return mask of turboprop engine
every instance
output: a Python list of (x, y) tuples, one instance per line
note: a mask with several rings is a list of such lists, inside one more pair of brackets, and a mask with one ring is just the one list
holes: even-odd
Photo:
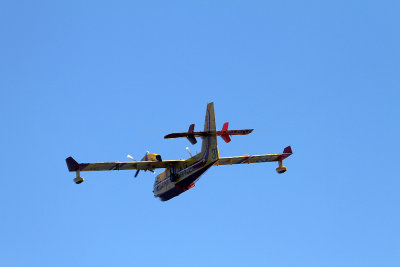
[[(141, 160), (142, 161), (162, 161), (161, 155), (157, 154), (150, 154), (150, 153), (148, 150), (145, 155)], [(136, 178), (138, 175), (140, 171), (141, 170), (137, 170), (134, 176)], [(128, 155), (126, 156), (134, 161), (137, 161), (130, 155)], [(154, 173), (154, 172), (152, 169), (151, 171)]]

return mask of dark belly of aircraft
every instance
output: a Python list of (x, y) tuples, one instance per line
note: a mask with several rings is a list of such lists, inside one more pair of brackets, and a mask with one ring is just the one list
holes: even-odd
[(164, 193), (157, 196), (155, 197), (159, 197), (161, 201), (166, 201), (171, 199), (175, 197), (188, 190), (189, 189), (185, 189), (191, 186), (190, 185), (194, 184), (195, 181), (210, 168), (214, 164), (210, 164), (210, 165), (201, 170), (190, 175), (183, 180), (177, 183), (174, 188), (173, 188), (169, 190)]

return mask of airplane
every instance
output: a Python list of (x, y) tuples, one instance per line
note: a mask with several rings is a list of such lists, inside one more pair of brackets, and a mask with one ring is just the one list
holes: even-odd
[(228, 123), (224, 124), (222, 131), (216, 131), (216, 127), (214, 107), (213, 101), (207, 105), (204, 128), (204, 131), (198, 132), (194, 132), (194, 124), (190, 125), (188, 133), (174, 133), (166, 135), (165, 138), (179, 138), (186, 137), (192, 144), (196, 142), (196, 137), (202, 138), (202, 145), (201, 152), (185, 160), (163, 160), (159, 154), (151, 154), (147, 152), (141, 161), (136, 161), (129, 155), (127, 156), (134, 161), (130, 162), (79, 163), (71, 157), (65, 158), (69, 172), (75, 172), (77, 177), (72, 180), (77, 184), (83, 183), (84, 179), (80, 176), (80, 172), (85, 171), (131, 170), (136, 170), (135, 178), (141, 170), (154, 172), (155, 169), (162, 168), (166, 168), (163, 172), (157, 175), (154, 183), (153, 190), (154, 196), (159, 198), (162, 201), (167, 201), (194, 187), (199, 178), (212, 166), (252, 163), (271, 162), (278, 161), (278, 168), (275, 170), (280, 174), (285, 173), (287, 169), (283, 164), (283, 160), (292, 155), (292, 150), (290, 146), (286, 147), (281, 154), (249, 155), (230, 157), (219, 157), (219, 152), (217, 142), (217, 136), (220, 136), (226, 142), (230, 142), (230, 135), (245, 135), (251, 133), (253, 129), (239, 130), (228, 130)]

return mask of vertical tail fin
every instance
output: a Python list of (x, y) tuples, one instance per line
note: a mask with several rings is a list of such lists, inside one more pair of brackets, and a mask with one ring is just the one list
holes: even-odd
[(207, 106), (204, 129), (205, 132), (216, 132), (215, 114), (214, 109), (214, 103), (212, 102), (207, 105)]
[(214, 108), (214, 103), (212, 102), (207, 105), (206, 115), (205, 120), (204, 131), (207, 132), (207, 135), (202, 137), (202, 150), (201, 152), (203, 157), (208, 161), (214, 161), (218, 160), (219, 156), (216, 133), (216, 126)]

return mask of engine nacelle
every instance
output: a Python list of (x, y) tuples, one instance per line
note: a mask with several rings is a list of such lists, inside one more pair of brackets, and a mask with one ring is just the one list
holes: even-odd
[(142, 159), (142, 161), (162, 161), (161, 155), (157, 154), (146, 154)]

